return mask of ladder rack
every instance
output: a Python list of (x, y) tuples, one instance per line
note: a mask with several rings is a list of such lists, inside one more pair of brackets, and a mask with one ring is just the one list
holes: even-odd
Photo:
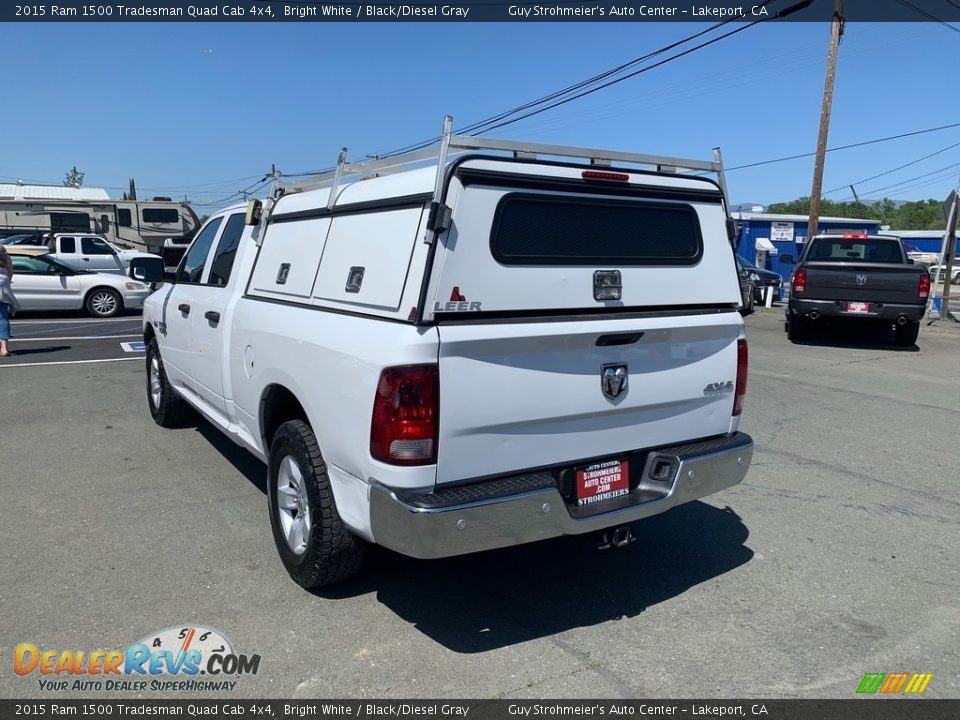
[(347, 162), (347, 148), (341, 149), (335, 169), (298, 182), (285, 183), (281, 180), (275, 181), (272, 196), (329, 187), (328, 208), (332, 208), (335, 204), (340, 186), (346, 176), (388, 174), (414, 168), (408, 166), (437, 158), (437, 165), (434, 198), (438, 203), (441, 196), (445, 168), (450, 157), (472, 151), (489, 150), (511, 153), (516, 157), (536, 159), (541, 156), (584, 159), (596, 166), (610, 166), (613, 162), (651, 167), (657, 170), (676, 172), (683, 170), (699, 171), (716, 174), (722, 191), (726, 199), (726, 186), (719, 147), (713, 149), (713, 160), (697, 160), (582, 147), (546, 144), (453, 134), (452, 129), (453, 120), (451, 116), (445, 116), (439, 145), (409, 152), (360, 162)]

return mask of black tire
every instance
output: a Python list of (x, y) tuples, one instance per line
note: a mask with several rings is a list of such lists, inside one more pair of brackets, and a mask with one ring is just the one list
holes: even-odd
[[(317, 440), (309, 425), (299, 419), (283, 423), (277, 430), (270, 447), (268, 462), (268, 499), (271, 527), (279, 555), (290, 577), (305, 589), (328, 586), (353, 576), (361, 569), (366, 550), (366, 542), (352, 533), (342, 521), (338, 513), (323, 458)], [(299, 521), (305, 532), (289, 534), (292, 540), (288, 540), (288, 530)], [(297, 471), (291, 475), (288, 460), (293, 462)], [(285, 508), (281, 508), (279, 499), (282, 494)]]
[(148, 344), (146, 354), (146, 385), (148, 404), (151, 415), (157, 424), (166, 428), (180, 427), (193, 417), (193, 410), (189, 405), (174, 389), (168, 381), (157, 341), (154, 337)]
[(787, 331), (788, 339), (793, 343), (798, 343), (802, 342), (808, 338), (810, 333), (809, 330), (808, 321), (801, 317), (795, 315), (790, 318), (787, 323)]
[(123, 310), (122, 298), (118, 292), (110, 288), (102, 287), (98, 287), (90, 291), (87, 296), (85, 302), (85, 307), (88, 313), (94, 317), (99, 318), (108, 318), (116, 315)]
[(753, 292), (749, 291), (743, 301), (743, 305), (740, 309), (740, 314), (745, 317), (753, 313), (755, 304), (754, 299)]
[(903, 326), (895, 325), (895, 341), (896, 345), (906, 347), (911, 347), (915, 345), (917, 340), (920, 328), (920, 321), (912, 321)]

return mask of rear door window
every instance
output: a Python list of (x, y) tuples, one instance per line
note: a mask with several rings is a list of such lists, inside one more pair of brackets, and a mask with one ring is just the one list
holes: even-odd
[(684, 204), (628, 201), (535, 194), (512, 193), (503, 197), (497, 208), (491, 233), (491, 251), (496, 260), (505, 265), (584, 265), (607, 264), (643, 266), (650, 265), (692, 265), (699, 262), (703, 249), (699, 218), (692, 207)]
[(208, 279), (208, 284), (222, 287), (227, 285), (230, 277), (236, 254), (245, 226), (243, 214), (233, 214), (229, 218), (222, 234), (215, 254), (211, 264), (211, 268)]
[(200, 283), (208, 255), (213, 242), (222, 223), (223, 217), (218, 217), (207, 224), (195, 240), (186, 254), (178, 271), (177, 283)]

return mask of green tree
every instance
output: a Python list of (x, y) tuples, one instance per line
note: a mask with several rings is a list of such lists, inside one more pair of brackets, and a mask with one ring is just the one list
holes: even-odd
[(127, 194), (127, 199), (133, 201), (137, 200), (137, 196), (136, 192), (135, 181), (132, 177), (129, 180), (129, 190)]
[[(898, 205), (888, 197), (871, 203), (847, 202), (838, 202), (827, 199), (822, 200), (820, 213), (821, 217), (851, 217), (877, 220), (881, 225), (887, 225), (896, 230), (937, 230), (945, 228), (945, 224), (940, 211), (941, 201), (932, 200), (906, 202)], [(766, 212), (780, 214), (795, 214), (804, 216), (809, 214), (810, 202), (809, 197), (802, 197), (792, 201), (777, 203), (769, 205)]]
[(77, 166), (73, 166), (71, 170), (67, 172), (63, 183), (64, 187), (79, 188), (83, 185), (84, 177), (84, 173), (78, 170)]

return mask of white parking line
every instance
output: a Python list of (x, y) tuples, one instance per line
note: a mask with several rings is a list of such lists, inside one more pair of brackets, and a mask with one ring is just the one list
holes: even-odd
[[(51, 328), (53, 329), (43, 330), (27, 331), (25, 332), (21, 331), (16, 334), (21, 336), (38, 335), (42, 335), (48, 333), (54, 333), (62, 330), (62, 328)], [(78, 327), (93, 327), (97, 325), (97, 323), (88, 323), (88, 325), (82, 325)]]
[(58, 336), (52, 337), (48, 336), (36, 338), (23, 338), (13, 337), (10, 341), (14, 343), (29, 342), (44, 342), (58, 340), (90, 340), (113, 339), (135, 337), (141, 337), (140, 333), (133, 333), (131, 334), (125, 334), (94, 336)]
[(63, 319), (44, 319), (40, 320), (26, 319), (17, 319), (11, 320), (11, 325), (16, 325), (21, 324), (25, 325), (30, 324), (62, 324), (85, 323), (97, 322), (98, 323), (125, 322), (142, 322), (137, 318), (107, 318), (96, 320), (92, 320), (89, 318)]
[(19, 363), (7, 364), (0, 361), (0, 368), (7, 367), (19, 367), (36, 366), (55, 365), (78, 364), (107, 363), (105, 362), (135, 361), (143, 362), (143, 356), (128, 358), (127, 357), (106, 359), (81, 360), (65, 361), (42, 362), (28, 363)]

